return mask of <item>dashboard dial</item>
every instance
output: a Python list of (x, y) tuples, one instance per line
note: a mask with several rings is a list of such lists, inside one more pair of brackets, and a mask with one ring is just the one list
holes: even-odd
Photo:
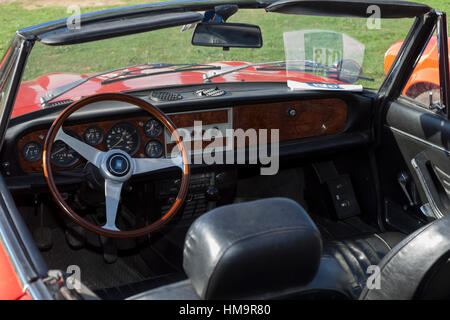
[(145, 123), (143, 128), (144, 130), (145, 135), (150, 138), (156, 138), (161, 135), (161, 134), (163, 130), (163, 126), (158, 120), (154, 119), (150, 119)]
[(145, 155), (150, 158), (157, 158), (161, 157), (162, 153), (162, 145), (159, 141), (155, 140), (148, 141), (145, 147)]
[(22, 149), (22, 154), (25, 160), (29, 162), (34, 162), (40, 159), (42, 155), (42, 147), (38, 142), (32, 141), (25, 144)]
[(93, 126), (89, 127), (85, 130), (83, 135), (85, 142), (92, 146), (96, 146), (103, 142), (104, 135), (103, 131), (100, 127), (96, 126)]
[[(51, 162), (54, 166), (64, 168), (70, 167), (77, 163), (80, 159), (80, 155), (74, 150), (62, 141), (57, 139), (53, 144), (50, 159), (51, 157)], [(74, 132), (69, 130), (65, 130), (66, 133), (75, 138), (81, 141), (80, 137)]]
[(126, 122), (122, 122), (115, 125), (109, 129), (106, 135), (106, 146), (108, 150), (115, 149), (119, 149), (124, 151), (133, 156), (137, 151), (139, 147), (140, 143), (140, 137), (136, 127), (131, 124)]

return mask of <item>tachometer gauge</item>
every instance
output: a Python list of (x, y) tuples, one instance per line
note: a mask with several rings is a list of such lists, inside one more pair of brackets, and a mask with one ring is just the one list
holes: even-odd
[(143, 128), (144, 130), (145, 135), (150, 138), (156, 138), (161, 134), (163, 130), (163, 126), (158, 120), (154, 119), (150, 119), (145, 123)]
[(25, 144), (22, 149), (22, 154), (25, 160), (29, 162), (34, 162), (40, 159), (42, 154), (42, 147), (38, 142), (32, 141)]
[[(67, 168), (72, 166), (78, 162), (81, 156), (74, 150), (62, 141), (60, 140), (55, 140), (52, 147), (51, 158), (51, 162), (54, 166), (63, 168)], [(80, 137), (73, 131), (65, 130), (67, 134), (81, 141)]]
[(96, 126), (92, 126), (87, 128), (84, 132), (83, 137), (86, 143), (87, 143), (92, 146), (96, 146), (103, 142), (104, 135), (103, 131), (100, 127)]
[(159, 141), (155, 140), (148, 141), (145, 147), (145, 155), (150, 158), (157, 158), (161, 157), (162, 153), (162, 145)]
[(140, 137), (136, 127), (129, 123), (123, 122), (115, 125), (109, 129), (106, 135), (105, 143), (108, 150), (115, 149), (119, 149), (124, 151), (133, 156), (137, 151), (139, 147), (140, 143)]

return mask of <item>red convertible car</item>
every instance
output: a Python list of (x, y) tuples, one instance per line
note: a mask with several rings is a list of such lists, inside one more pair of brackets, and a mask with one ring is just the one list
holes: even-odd
[[(450, 249), (449, 76), (446, 14), (421, 3), (387, 0), (183, 0), (99, 11), (18, 30), (0, 63), (0, 298), (30, 300), (144, 300), (279, 299), (320, 300), (337, 299), (449, 299), (448, 262)], [(369, 66), (382, 57), (369, 43), (385, 36), (383, 28), (368, 36), (360, 36), (372, 9), (378, 8), (385, 25), (409, 18), (411, 27), (384, 77)], [(430, 40), (438, 42), (439, 102), (432, 100), (431, 109), (401, 95)], [(254, 312), (270, 313), (260, 304)]]

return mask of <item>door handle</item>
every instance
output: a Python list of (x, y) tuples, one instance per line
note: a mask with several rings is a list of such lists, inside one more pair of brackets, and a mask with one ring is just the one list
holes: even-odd
[[(421, 185), (435, 218), (437, 219), (441, 218), (448, 213), (450, 213), (450, 210), (446, 208), (440, 199), (438, 190), (429, 171), (428, 164), (430, 162), (426, 156), (422, 153), (419, 153), (416, 157), (411, 160), (412, 167), (413, 167), (416, 173)], [(430, 210), (427, 211), (430, 213)]]

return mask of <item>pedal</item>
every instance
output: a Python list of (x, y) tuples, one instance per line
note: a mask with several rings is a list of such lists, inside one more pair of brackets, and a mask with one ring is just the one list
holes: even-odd
[(118, 257), (117, 250), (117, 246), (115, 240), (115, 239), (100, 236), (100, 238), (103, 248), (103, 253), (104, 261), (109, 264), (115, 263), (117, 261)]
[(86, 240), (85, 235), (85, 231), (81, 226), (75, 225), (70, 227), (70, 228), (65, 230), (65, 237), (67, 242), (72, 249), (80, 249), (84, 247), (85, 245)]
[(52, 238), (52, 233), (50, 228), (41, 226), (37, 228), (36, 228), (34, 232), (33, 233), (33, 237), (36, 244), (39, 250), (44, 251), (48, 250), (52, 247), (53, 243)]

